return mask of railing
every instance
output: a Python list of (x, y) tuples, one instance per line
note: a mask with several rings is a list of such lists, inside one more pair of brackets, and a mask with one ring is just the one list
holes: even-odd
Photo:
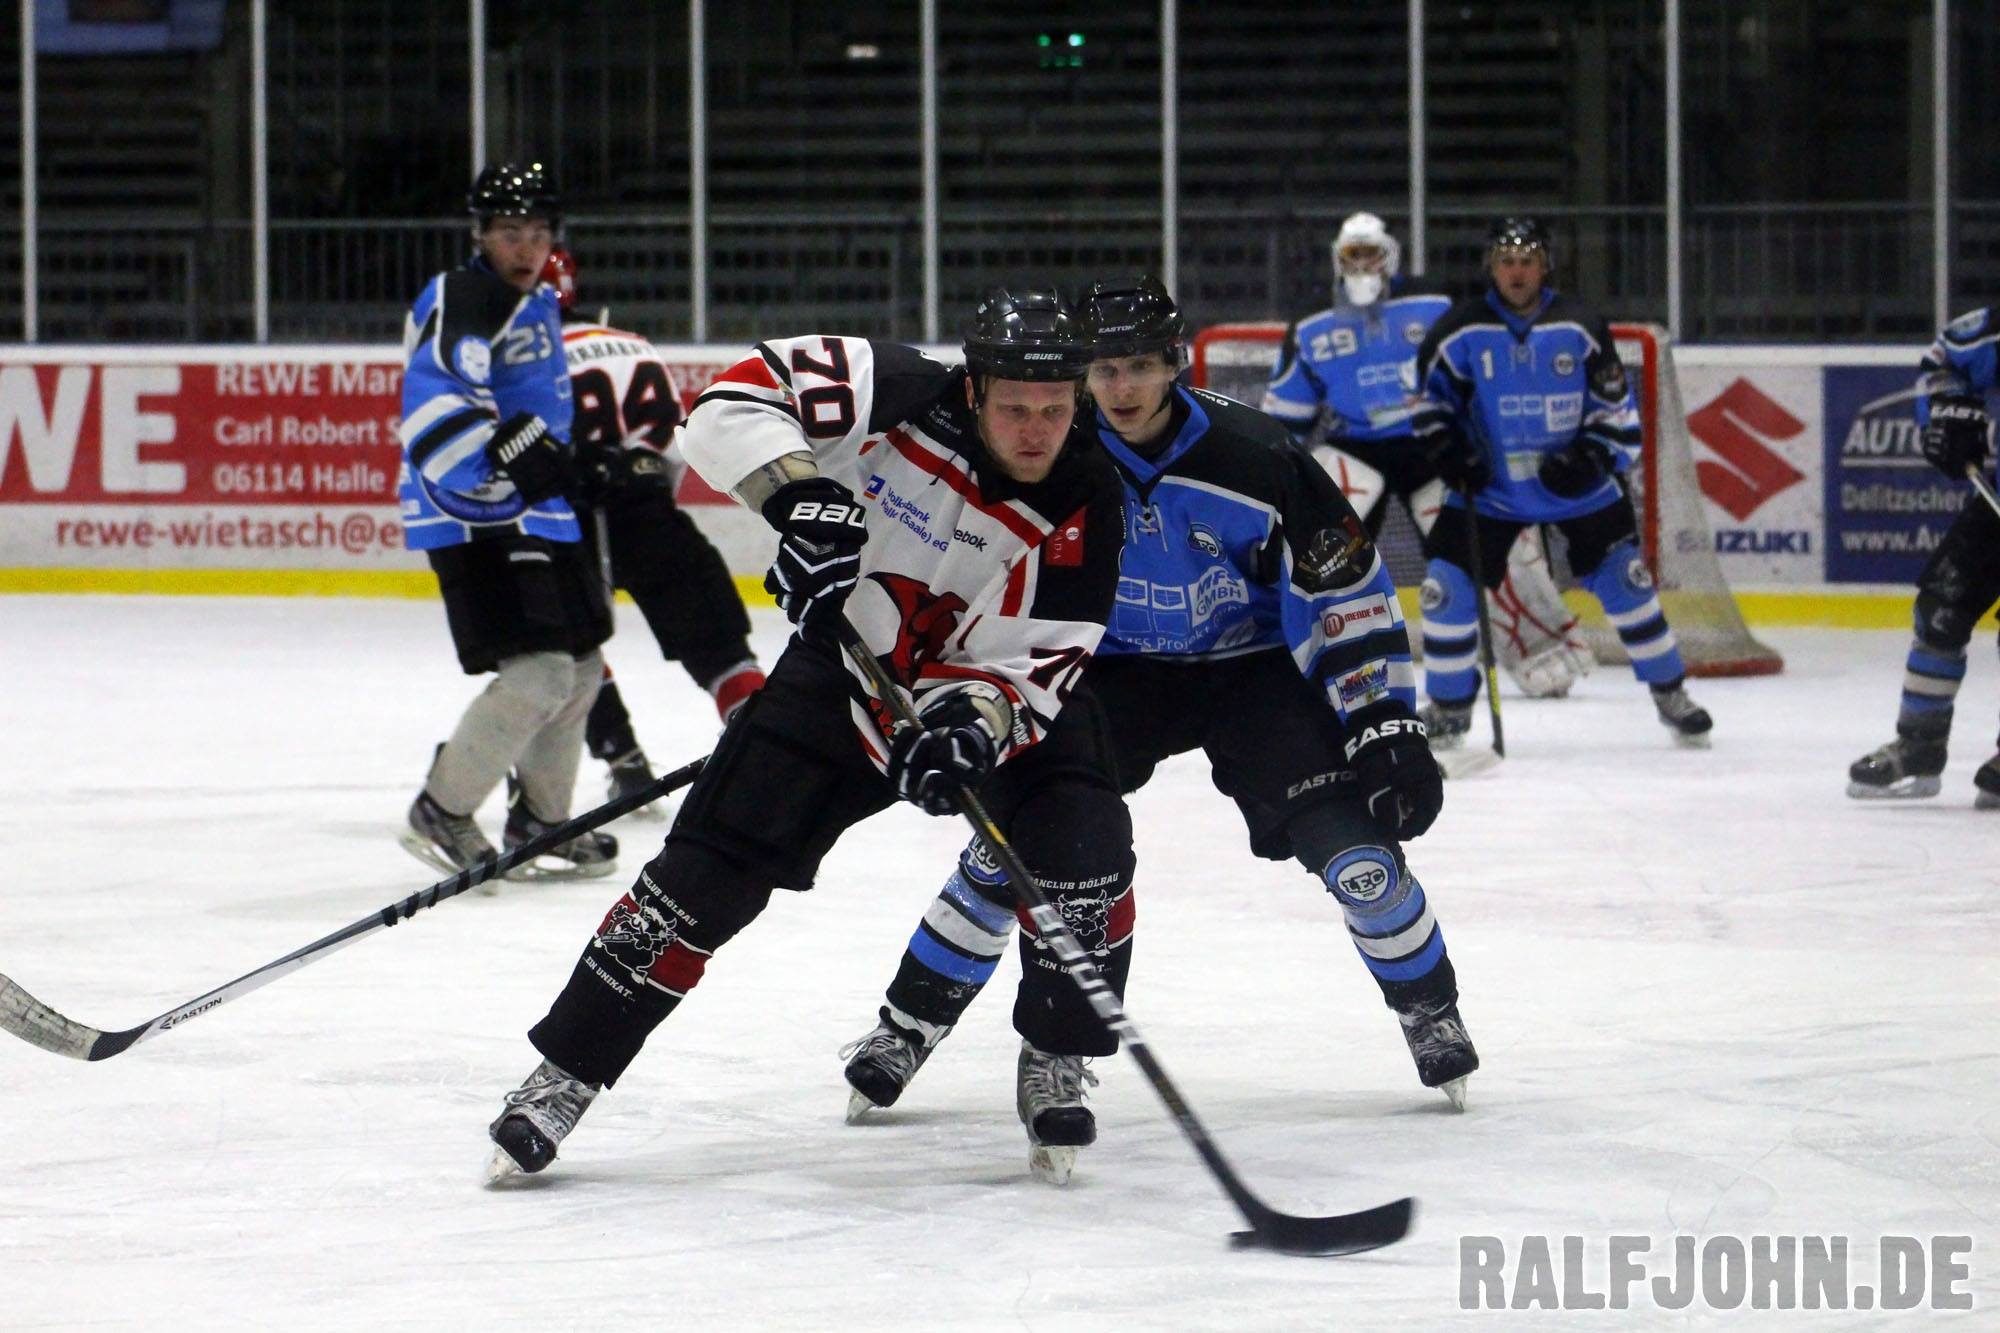
[[(1692, 341), (1909, 341), (1931, 333), (1931, 220), (1928, 206), (1901, 204), (1701, 206), (1687, 210), (1686, 339)], [(799, 214), (718, 210), (711, 216), (709, 290), (712, 336), (728, 339), (816, 329), (913, 340), (922, 329), (918, 219), (905, 213)], [(48, 341), (247, 341), (251, 335), (251, 244), (247, 222), (132, 226), (47, 222), (40, 237), (42, 335)], [(271, 231), (272, 336), (278, 341), (383, 341), (398, 337), (403, 312), (428, 276), (461, 261), (470, 244), (463, 219), (332, 220), (274, 220)], [(1181, 216), (1180, 300), (1196, 323), (1293, 316), (1329, 299), (1328, 243), (1345, 209), (1261, 213), (1190, 210)], [(945, 328), (991, 283), (1036, 280), (1076, 287), (1096, 277), (1136, 273), (1159, 265), (1157, 214), (1076, 211), (945, 216), (941, 234)], [(687, 336), (690, 299), (689, 247), (684, 213), (576, 216), (567, 223), (585, 302), (664, 340)], [(1536, 208), (1555, 236), (1558, 281), (1613, 319), (1662, 319), (1666, 307), (1664, 214), (1660, 208)], [(1955, 310), (1986, 302), (2000, 285), (2000, 201), (1965, 201), (1953, 208)], [(1456, 287), (1475, 285), (1487, 224), (1503, 205), (1437, 208), (1427, 218), (1430, 273)], [(18, 230), (0, 232), (0, 305), (19, 303)], [(1379, 211), (1401, 232), (1406, 219), (1387, 206)]]

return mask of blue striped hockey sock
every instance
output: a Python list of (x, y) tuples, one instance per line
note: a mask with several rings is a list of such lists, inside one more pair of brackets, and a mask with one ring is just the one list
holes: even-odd
[(1599, 601), (1629, 655), (1634, 675), (1651, 686), (1670, 686), (1680, 682), (1686, 673), (1673, 631), (1669, 625), (1636, 542), (1626, 540), (1613, 547), (1594, 570), (1582, 579), (1583, 585)]

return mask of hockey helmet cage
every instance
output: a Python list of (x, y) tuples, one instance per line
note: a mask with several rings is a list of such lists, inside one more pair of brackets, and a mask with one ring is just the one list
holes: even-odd
[(1089, 342), (1069, 304), (1052, 288), (1025, 289), (1019, 292), (997, 286), (984, 296), (963, 329), (963, 347), (967, 367), (973, 374), (975, 396), (984, 399), (983, 381), (987, 378), (1045, 382), (1082, 381), (1091, 358)]
[(467, 197), (468, 210), (482, 230), (494, 217), (546, 218), (552, 227), (559, 227), (561, 220), (561, 199), (548, 172), (539, 161), (521, 165), (509, 161), (486, 166), (477, 177)]
[(1083, 331), (1090, 341), (1092, 359), (1141, 355), (1150, 352), (1164, 352), (1177, 371), (1184, 362), (1186, 321), (1160, 279), (1147, 274), (1133, 283), (1093, 283), (1078, 308)]
[(1368, 212), (1356, 212), (1344, 221), (1331, 245), (1337, 303), (1343, 298), (1355, 306), (1367, 306), (1380, 298), (1398, 272), (1400, 264), (1400, 247), (1379, 217)]
[(552, 246), (540, 276), (542, 280), (554, 289), (560, 312), (565, 315), (571, 313), (576, 301), (576, 278), (577, 268), (574, 258), (565, 245), (558, 243)]

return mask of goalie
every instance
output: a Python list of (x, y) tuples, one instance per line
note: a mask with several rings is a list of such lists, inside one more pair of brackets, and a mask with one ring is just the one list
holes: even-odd
[[(1372, 537), (1379, 537), (1392, 496), (1404, 505), (1420, 535), (1427, 538), (1443, 500), (1445, 486), (1410, 430), (1416, 351), (1433, 325), (1453, 304), (1448, 294), (1399, 272), (1400, 246), (1377, 216), (1358, 212), (1344, 221), (1332, 246), (1335, 276), (1332, 307), (1301, 318), (1289, 327), (1261, 408), (1284, 424), (1317, 459), (1361, 514)], [(1538, 528), (1531, 526), (1514, 542), (1503, 584), (1491, 594), (1496, 657), (1519, 687), (1532, 697), (1561, 697), (1594, 663), (1576, 620), (1563, 603), (1549, 574)], [(1321, 443), (1311, 439), (1322, 417), (1326, 423)]]

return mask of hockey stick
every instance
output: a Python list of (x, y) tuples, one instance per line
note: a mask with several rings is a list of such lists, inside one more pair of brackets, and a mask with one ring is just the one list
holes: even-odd
[(1966, 468), (1966, 476), (1985, 503), (1994, 510), (1996, 515), (2000, 515), (2000, 498), (1985, 478), (1977, 464), (1968, 464)]
[(1498, 696), (1496, 656), (1486, 586), (1483, 575), (1483, 559), (1477, 512), (1472, 497), (1467, 496), (1467, 505), (1469, 540), (1468, 545), (1468, 565), (1473, 584), (1479, 643), (1479, 657), (1483, 674), (1492, 732), (1492, 751), (1499, 758), (1506, 757), (1500, 700)]
[(302, 968), (367, 935), (392, 926), (592, 830), (692, 782), (707, 760), (705, 756), (654, 780), (651, 784), (553, 827), (493, 859), (479, 863), (138, 1026), (120, 1031), (102, 1031), (64, 1017), (5, 976), (0, 974), (0, 1029), (53, 1053), (88, 1061), (104, 1060)]
[[(1259, 1246), (1293, 1254), (1337, 1255), (1355, 1253), (1394, 1243), (1409, 1232), (1415, 1201), (1408, 1197), (1360, 1212), (1313, 1218), (1275, 1211), (1252, 1194), (1231, 1167), (1144, 1040), (1086, 952), (998, 828), (975, 793), (960, 786), (955, 799), (961, 813), (994, 854), (1022, 906), (1030, 913), (1040, 938), (1051, 947), (1100, 1020), (1119, 1037), (1198, 1154), (1248, 1222), (1250, 1228), (1232, 1237), (1238, 1246)], [(850, 623), (843, 618), (835, 626), (842, 648), (866, 677), (882, 705), (895, 717), (897, 728), (921, 725), (910, 705)]]

